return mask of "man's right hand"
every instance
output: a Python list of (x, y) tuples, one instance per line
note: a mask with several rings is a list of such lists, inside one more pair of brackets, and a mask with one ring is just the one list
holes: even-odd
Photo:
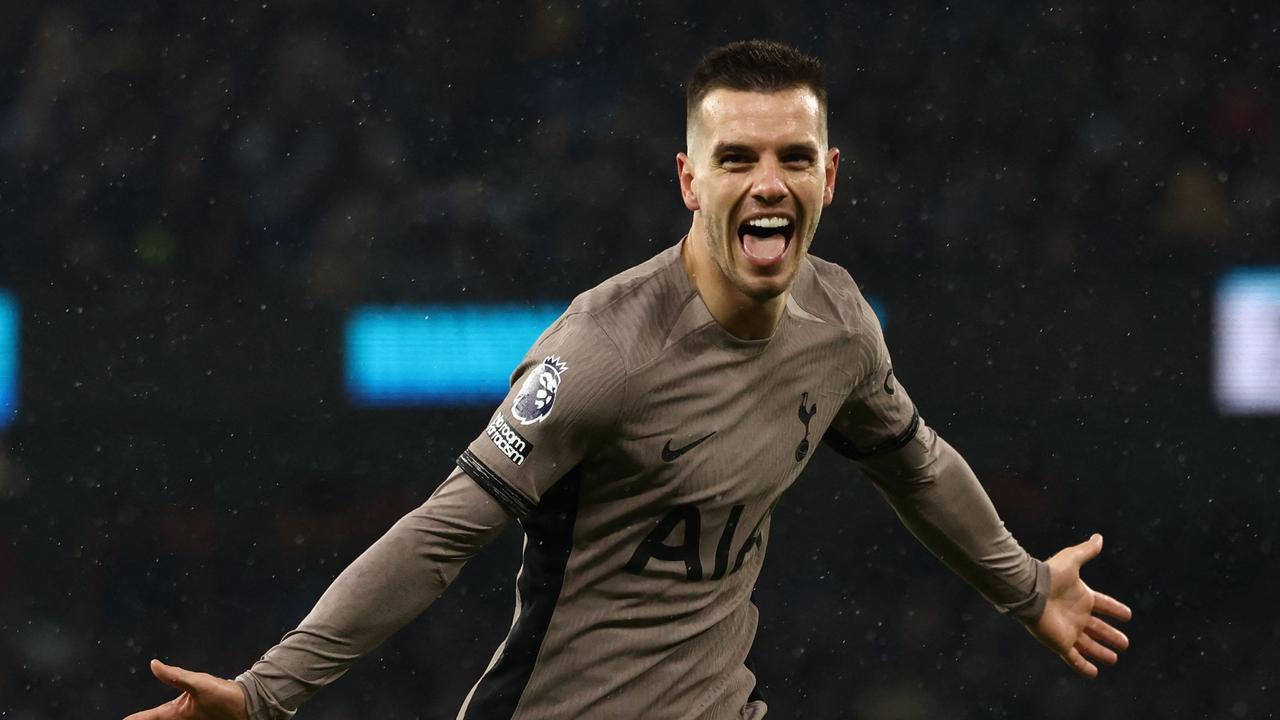
[(158, 660), (153, 659), (150, 664), (151, 671), (162, 682), (182, 692), (176, 699), (154, 708), (129, 715), (125, 720), (248, 720), (244, 693), (236, 682), (163, 664)]

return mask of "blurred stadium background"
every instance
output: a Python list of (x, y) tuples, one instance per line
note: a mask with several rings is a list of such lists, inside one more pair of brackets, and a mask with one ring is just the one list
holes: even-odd
[[(824, 218), (813, 252), (845, 265), (879, 303), (897, 370), (927, 418), (974, 464), (1015, 535), (1040, 555), (1101, 530), (1108, 546), (1086, 579), (1133, 605), (1132, 652), (1096, 683), (1078, 680), (921, 550), (852, 468), (824, 450), (780, 508), (757, 598), (763, 617), (755, 655), (772, 718), (1268, 718), (1280, 715), (1280, 562), (1280, 13), (1273, 4), (1154, 2), (1037, 7), (1027, 3), (796, 3), (697, 9), (629, 2), (305, 3), (292, 0), (234, 5), (80, 2), (6, 3), (0, 28), (0, 718), (115, 717), (171, 696), (145, 670), (151, 656), (230, 677), (295, 624), (339, 569), (434, 488), (487, 418), (492, 400), (463, 372), (504, 373), (506, 344), (582, 290), (677, 241), (689, 222), (675, 191), (673, 154), (683, 146), (683, 77), (697, 56), (718, 42), (760, 35), (794, 42), (829, 65), (832, 141), (844, 150), (836, 202)], [(509, 623), (519, 538), (512, 532), (474, 562), (435, 607), (302, 711), (305, 718), (450, 718)]]

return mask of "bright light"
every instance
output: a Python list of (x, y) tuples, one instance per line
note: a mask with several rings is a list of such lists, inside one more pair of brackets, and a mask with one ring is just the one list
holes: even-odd
[(1238, 269), (1221, 278), (1217, 291), (1214, 324), (1214, 388), (1220, 410), (1230, 414), (1280, 414), (1280, 267)]
[(0, 290), (0, 429), (8, 426), (16, 417), (19, 396), (18, 379), (19, 351), (19, 318), (17, 301), (8, 293)]
[(367, 306), (356, 310), (348, 320), (346, 331), (345, 384), (349, 396), (357, 404), (383, 406), (494, 404), (506, 395), (511, 374), (538, 336), (561, 315), (568, 303), (535, 304), (471, 304), (379, 307)]

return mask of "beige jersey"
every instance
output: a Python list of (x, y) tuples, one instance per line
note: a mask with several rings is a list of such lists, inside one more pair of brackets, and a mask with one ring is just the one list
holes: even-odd
[(896, 382), (877, 320), (845, 270), (811, 256), (802, 261), (783, 317), (770, 339), (746, 342), (729, 334), (712, 318), (684, 269), (679, 245), (577, 297), (560, 319), (543, 333), (512, 376), (511, 391), (458, 461), (459, 469), (425, 505), (406, 517), (339, 577), (307, 619), (242, 677), (252, 717), (286, 717), (291, 710), (432, 601), (467, 559), (512, 515), (526, 533), (513, 626), (458, 715), (462, 720), (595, 718), (712, 719), (760, 716), (763, 706), (748, 706), (756, 682), (746, 663), (758, 621), (750, 597), (768, 546), (771, 509), (804, 468), (822, 439), (861, 463), (913, 533), (1003, 610), (1025, 620), (1039, 615), (1048, 573), (1009, 536), (966, 464), (921, 421), (907, 392)]
[(894, 383), (877, 320), (845, 270), (812, 257), (802, 262), (784, 315), (771, 338), (746, 342), (727, 333), (711, 316), (684, 269), (676, 247), (578, 297), (536, 343), (513, 376), (512, 390), (487, 427), (458, 460), (458, 465), (523, 523), (526, 535), (515, 625), (462, 711), (461, 718), (664, 718), (737, 717), (755, 683), (744, 663), (757, 627), (756, 611), (749, 599), (767, 550), (771, 509), (813, 456), (814, 447), (841, 412), (842, 443), (870, 452), (902, 446), (919, 421), (906, 391)]

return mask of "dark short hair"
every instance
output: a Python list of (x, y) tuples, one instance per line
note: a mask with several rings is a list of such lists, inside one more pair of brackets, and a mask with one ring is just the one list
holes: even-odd
[(686, 88), (687, 116), (691, 116), (705, 96), (715, 89), (725, 89), (768, 93), (800, 87), (809, 89), (815, 94), (823, 111), (827, 108), (827, 95), (820, 61), (788, 45), (768, 40), (747, 40), (733, 42), (715, 49), (705, 55), (693, 70)]

